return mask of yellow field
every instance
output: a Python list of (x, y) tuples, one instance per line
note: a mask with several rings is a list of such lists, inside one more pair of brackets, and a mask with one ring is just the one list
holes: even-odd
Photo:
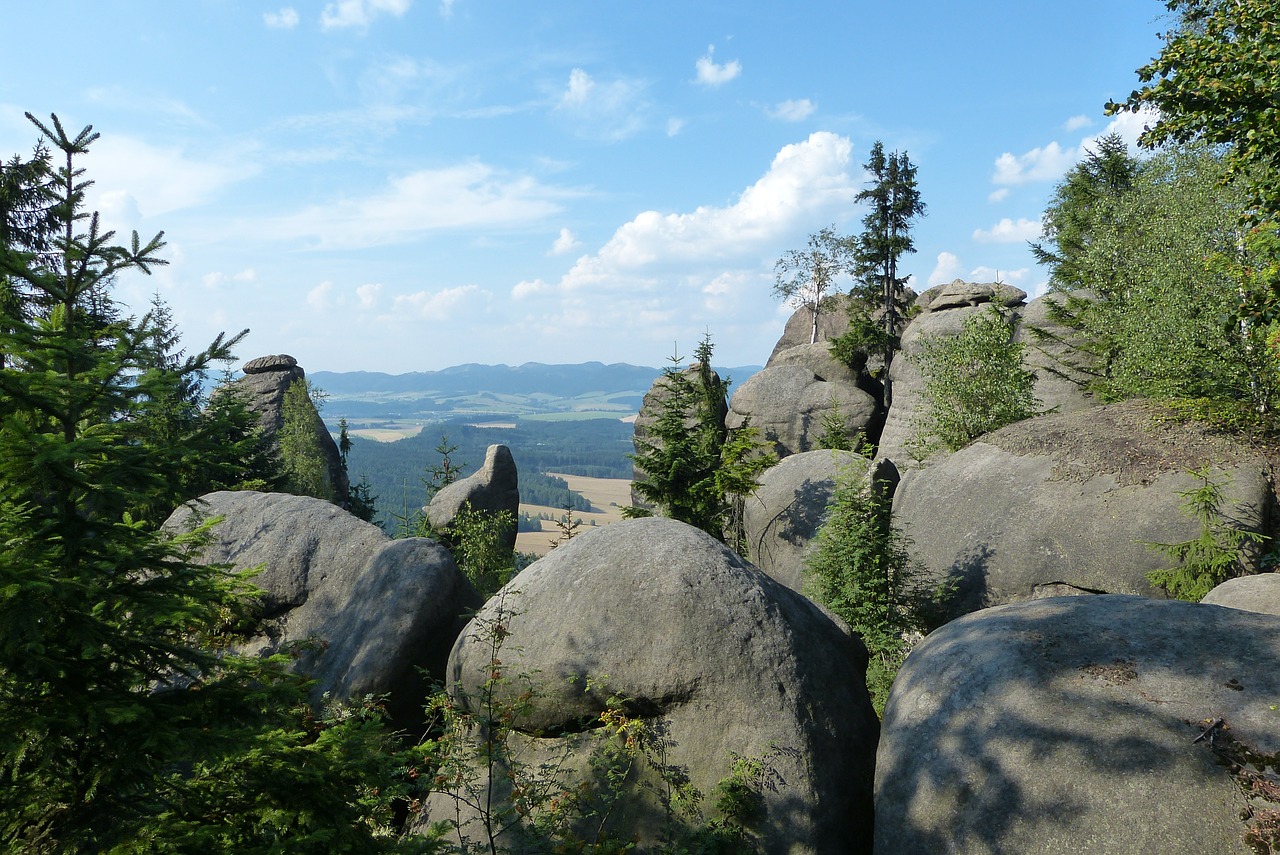
[(416, 435), (422, 431), (422, 426), (407, 426), (400, 428), (365, 428), (349, 430), (350, 435), (357, 436), (381, 442), (391, 442)]
[[(583, 513), (575, 512), (574, 517), (582, 520), (582, 526), (577, 530), (581, 533), (594, 524), (600, 526), (622, 519), (622, 508), (631, 504), (630, 491), (631, 480), (625, 479), (604, 479), (554, 473), (547, 473), (566, 480), (570, 488), (580, 493), (601, 511), (597, 513)], [(544, 520), (542, 532), (521, 532), (517, 537), (516, 547), (518, 551), (542, 555), (549, 551), (551, 542), (557, 538), (559, 533), (552, 520)], [(564, 509), (534, 505), (520, 504), (520, 510), (534, 515), (542, 513), (558, 518), (564, 514)]]

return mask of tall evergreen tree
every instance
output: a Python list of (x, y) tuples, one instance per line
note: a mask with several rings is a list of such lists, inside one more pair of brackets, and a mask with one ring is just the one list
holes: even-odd
[(864, 231), (854, 238), (854, 277), (861, 285), (862, 297), (872, 303), (879, 302), (881, 314), (880, 325), (885, 334), (884, 358), (886, 372), (885, 405), (889, 403), (890, 392), (887, 373), (906, 312), (905, 287), (908, 277), (898, 276), (898, 261), (903, 254), (916, 252), (911, 231), (912, 222), (927, 211), (917, 186), (917, 170), (905, 152), (885, 154), (882, 143), (878, 140), (872, 148), (865, 168), (872, 177), (872, 185), (858, 194), (857, 201), (870, 203), (870, 210), (863, 219)]

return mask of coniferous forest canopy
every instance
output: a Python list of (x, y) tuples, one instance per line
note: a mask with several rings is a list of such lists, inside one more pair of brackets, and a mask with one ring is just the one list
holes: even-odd
[[(170, 510), (213, 490), (275, 490), (287, 481), (280, 459), (241, 400), (201, 391), (220, 365), (233, 362), (242, 333), (188, 351), (161, 300), (139, 317), (116, 301), (119, 276), (152, 272), (166, 263), (164, 233), (149, 239), (111, 234), (86, 206), (83, 161), (99, 135), (29, 115), (35, 146), (0, 168), (0, 850), (17, 852), (497, 852), (492, 824), (486, 842), (467, 838), (446, 820), (427, 833), (407, 834), (405, 821), (452, 781), (476, 782), (456, 764), (460, 732), (508, 733), (517, 708), (480, 720), (441, 694), (421, 700), (436, 716), (422, 739), (390, 731), (380, 697), (314, 699), (307, 679), (290, 669), (300, 649), (260, 658), (238, 648), (264, 619), (252, 574), (195, 560), (215, 520), (178, 534), (160, 528)], [(1275, 0), (1168, 0), (1176, 21), (1158, 58), (1138, 70), (1138, 88), (1109, 111), (1159, 110), (1138, 155), (1105, 138), (1062, 178), (1035, 248), (1063, 302), (1061, 321), (1082, 335), (1089, 355), (1087, 388), (1101, 399), (1151, 398), (1275, 452), (1280, 427), (1280, 124), (1274, 120), (1280, 85)], [(365, 474), (387, 510), (418, 505), (404, 474), (430, 465), (441, 442), (457, 445), (452, 458), (475, 467), (495, 440), (515, 448), (531, 495), (564, 498), (539, 472), (629, 477), (630, 425), (605, 420), (544, 426), (525, 421), (501, 432), (454, 423), (393, 444), (353, 441), (347, 461), (353, 482)], [(762, 776), (738, 756), (715, 803), (722, 816), (654, 843), (661, 852), (738, 852), (751, 795)], [(505, 815), (547, 851), (607, 851), (577, 835), (591, 808), (561, 787), (538, 803), (515, 792)], [(892, 530), (888, 504), (867, 509), (850, 482), (840, 511), (879, 535), (852, 545), (869, 567), (906, 563), (910, 546)], [(620, 739), (612, 771), (628, 767), (638, 719), (616, 698), (601, 719)], [(898, 627), (883, 625), (899, 604), (885, 600), (871, 628), (850, 623), (873, 644), (876, 631), (899, 640)], [(496, 646), (488, 660), (491, 688), (503, 678)], [(756, 461), (747, 442), (720, 461)], [(838, 531), (823, 561), (844, 562)], [(508, 549), (496, 578), (519, 572)], [(832, 594), (846, 601), (857, 579)], [(532, 814), (557, 823), (521, 825)], [(889, 267), (886, 288), (902, 273)]]

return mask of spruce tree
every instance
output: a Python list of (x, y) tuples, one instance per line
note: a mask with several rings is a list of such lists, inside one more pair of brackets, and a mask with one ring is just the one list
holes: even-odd
[(880, 305), (886, 375), (885, 404), (889, 404), (890, 392), (887, 373), (906, 313), (906, 278), (898, 275), (898, 260), (903, 254), (916, 252), (910, 232), (912, 221), (924, 214), (926, 209), (917, 186), (917, 170), (905, 152), (885, 154), (882, 143), (878, 140), (872, 147), (865, 169), (872, 175), (872, 185), (858, 194), (857, 201), (870, 203), (870, 210), (863, 219), (864, 231), (854, 238), (854, 277), (861, 285), (861, 295), (868, 303)]

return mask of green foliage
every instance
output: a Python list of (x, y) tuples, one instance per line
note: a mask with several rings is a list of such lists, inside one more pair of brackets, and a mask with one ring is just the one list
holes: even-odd
[(1159, 56), (1136, 72), (1142, 85), (1123, 102), (1106, 104), (1107, 113), (1156, 109), (1154, 120), (1139, 139), (1143, 145), (1151, 147), (1170, 142), (1181, 144), (1197, 140), (1225, 148), (1226, 176), (1243, 178), (1249, 186), (1250, 204), (1259, 219), (1273, 219), (1280, 210), (1280, 124), (1277, 120), (1275, 95), (1280, 89), (1280, 25), (1275, 0), (1166, 0), (1166, 6), (1179, 16), (1177, 24), (1167, 35)]
[(917, 422), (917, 429), (926, 445), (932, 438), (951, 450), (958, 450), (983, 434), (1036, 414), (1038, 403), (1033, 394), (1035, 375), (1023, 366), (1024, 345), (1014, 341), (1009, 322), (1004, 313), (994, 306), (966, 318), (960, 334), (921, 339), (920, 352), (913, 357), (924, 376), (925, 407)]
[[(711, 369), (712, 343), (706, 335), (695, 352), (696, 362), (688, 371), (680, 369), (681, 357), (674, 356), (661, 381), (664, 386), (661, 408), (646, 437), (635, 437), (635, 454), (631, 456), (641, 476), (633, 483), (633, 490), (668, 517), (688, 523), (723, 541), (727, 530), (735, 529), (737, 497), (746, 497), (758, 487), (759, 474), (776, 462), (776, 455), (767, 451), (757, 429), (748, 426), (729, 432), (723, 419), (730, 380), (718, 378)], [(628, 509), (627, 517), (648, 515), (647, 509)]]
[[(65, 156), (48, 200), (60, 225), (46, 254), (29, 252), (21, 242), (0, 244), (0, 273), (24, 304), (0, 318), (0, 350), (7, 358), (0, 376), (0, 848), (13, 852), (271, 851), (296, 834), (312, 844), (297, 851), (378, 850), (387, 810), (368, 790), (394, 783), (370, 772), (384, 757), (370, 730), (308, 726), (305, 684), (285, 673), (283, 658), (247, 659), (231, 654), (232, 631), (252, 620), (252, 593), (247, 576), (192, 561), (208, 528), (172, 537), (134, 511), (175, 506), (202, 477), (197, 450), (204, 440), (186, 433), (183, 389), (213, 361), (230, 357), (222, 337), (201, 353), (169, 365), (158, 359), (168, 326), (149, 314), (139, 321), (121, 315), (109, 296), (116, 275), (160, 265), (161, 236), (120, 246), (82, 209), (85, 184), (74, 162), (98, 136), (89, 128), (71, 138), (54, 117), (51, 128), (38, 124), (52, 148)], [(169, 478), (174, 471), (189, 471), (192, 480)]]
[(809, 236), (807, 250), (788, 250), (775, 265), (775, 281), (772, 292), (775, 297), (789, 301), (795, 309), (806, 308), (811, 312), (811, 343), (817, 341), (818, 322), (825, 296), (830, 292), (839, 276), (846, 274), (852, 263), (852, 252), (848, 240), (838, 235), (833, 224)]
[(515, 572), (515, 559), (510, 542), (516, 523), (514, 516), (508, 511), (494, 512), (475, 509), (466, 504), (450, 524), (449, 531), (443, 534), (444, 540), (449, 547), (459, 567), (486, 600), (510, 580)]
[(1154, 550), (1179, 564), (1177, 566), (1148, 573), (1148, 579), (1175, 598), (1198, 602), (1215, 587), (1228, 579), (1249, 573), (1246, 558), (1269, 538), (1258, 532), (1235, 525), (1222, 512), (1225, 483), (1213, 480), (1212, 467), (1207, 465), (1189, 473), (1201, 481), (1198, 487), (1177, 494), (1184, 499), (1184, 511), (1201, 525), (1201, 532), (1196, 539), (1170, 544), (1147, 544)]
[(897, 342), (896, 335), (887, 330), (873, 318), (863, 301), (852, 296), (847, 305), (848, 327), (841, 335), (831, 340), (830, 351), (832, 356), (855, 372), (861, 372), (867, 365), (869, 358), (872, 354), (881, 355), (888, 349), (895, 347)]
[[(1094, 200), (1092, 210), (1077, 210), (1076, 194), (1066, 188), (1088, 181), (1084, 164), (1069, 175), (1046, 215), (1046, 222), (1071, 222), (1078, 233), (1070, 249), (1060, 240), (1051, 261), (1051, 280), (1068, 294), (1059, 319), (1079, 330), (1087, 353), (1091, 390), (1104, 400), (1143, 397), (1215, 398), (1251, 402), (1256, 408), (1270, 408), (1276, 395), (1275, 360), (1265, 343), (1266, 317), (1240, 324), (1241, 272), (1246, 268), (1266, 278), (1265, 242), (1240, 245), (1243, 238), (1236, 218), (1244, 199), (1239, 189), (1223, 183), (1226, 174), (1220, 157), (1204, 147), (1163, 150), (1137, 167), (1131, 178)], [(1265, 283), (1255, 282), (1243, 294), (1266, 293)], [(1077, 288), (1088, 288), (1097, 299), (1075, 299)]]
[(839, 473), (825, 520), (818, 533), (815, 546), (806, 559), (806, 591), (844, 620), (861, 637), (870, 655), (866, 681), (878, 714), (882, 712), (895, 674), (908, 651), (908, 634), (926, 629), (930, 618), (930, 597), (922, 593), (908, 552), (909, 540), (891, 521), (891, 499), (879, 486), (870, 484), (862, 469), (851, 467)]
[(306, 379), (297, 379), (286, 388), (282, 402), (282, 425), (277, 436), (282, 464), (286, 479), (285, 490), (296, 495), (311, 496), (333, 502), (338, 498), (332, 475), (319, 438), (325, 430), (318, 413), (323, 397), (314, 393)]

